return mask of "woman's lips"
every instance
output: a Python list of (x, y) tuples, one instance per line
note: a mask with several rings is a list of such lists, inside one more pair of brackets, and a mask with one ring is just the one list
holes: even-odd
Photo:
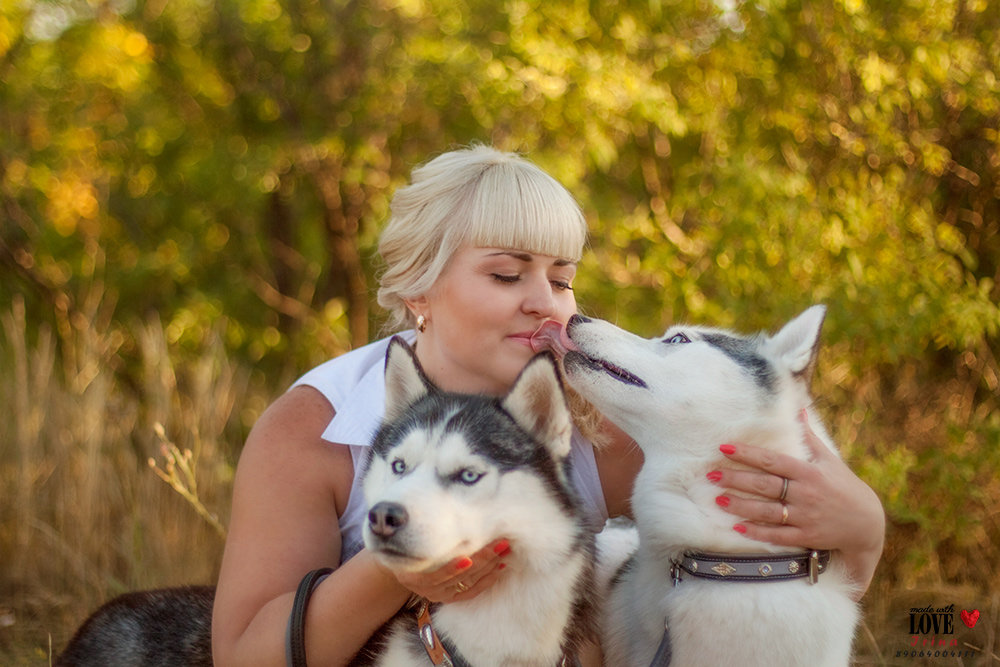
[(538, 353), (549, 349), (560, 359), (570, 350), (578, 349), (567, 336), (563, 327), (560, 323), (553, 320), (547, 320), (531, 336), (530, 343), (534, 352)]

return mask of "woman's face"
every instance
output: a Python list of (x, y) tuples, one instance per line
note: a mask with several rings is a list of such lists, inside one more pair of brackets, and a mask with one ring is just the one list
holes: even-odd
[(571, 287), (576, 271), (576, 263), (562, 258), (496, 248), (464, 247), (457, 251), (428, 294), (412, 303), (417, 314), (423, 314), (427, 322), (426, 330), (418, 334), (417, 355), (429, 378), (443, 390), (498, 395), (505, 393), (533, 354), (530, 344), (530, 336), (545, 320), (555, 320), (563, 324), (576, 312), (576, 301)]

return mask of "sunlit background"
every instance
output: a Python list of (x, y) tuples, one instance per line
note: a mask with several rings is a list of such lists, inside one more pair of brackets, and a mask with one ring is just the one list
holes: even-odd
[(391, 197), (412, 167), (447, 149), (480, 141), (524, 153), (569, 187), (586, 212), (593, 233), (575, 290), (582, 309), (648, 336), (684, 319), (746, 330), (772, 329), (814, 302), (829, 305), (815, 393), (848, 462), (880, 493), (889, 517), (886, 555), (865, 601), (866, 622), (854, 643), (859, 664), (910, 664), (894, 656), (912, 643), (908, 611), (930, 605), (982, 610), (979, 625), (955, 629), (968, 664), (997, 664), (1000, 590), (995, 578), (1000, 542), (1000, 435), (998, 343), (1000, 336), (1000, 6), (993, 0), (832, 1), (576, 0), (170, 0), (4, 0), (0, 13), (0, 401), (9, 409), (0, 424), (0, 656), (2, 664), (44, 664), (96, 604), (124, 590), (214, 581), (227, 522), (233, 470), (245, 435), (264, 407), (310, 366), (386, 332), (373, 297), (379, 265), (373, 248)]

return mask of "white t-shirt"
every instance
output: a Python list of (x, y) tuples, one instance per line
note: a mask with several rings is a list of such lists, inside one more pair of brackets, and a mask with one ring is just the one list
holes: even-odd
[[(349, 446), (354, 465), (355, 474), (347, 506), (339, 519), (339, 527), (342, 537), (341, 563), (347, 560), (363, 548), (362, 528), (367, 512), (360, 481), (367, 450), (383, 417), (385, 398), (384, 364), (390, 338), (384, 338), (323, 363), (302, 376), (292, 386), (306, 385), (315, 388), (329, 401), (336, 413), (321, 436), (324, 440)], [(571, 446), (572, 481), (583, 504), (585, 516), (595, 532), (601, 531), (608, 515), (592, 445), (574, 428)], [(416, 334), (411, 330), (398, 334), (411, 345)]]

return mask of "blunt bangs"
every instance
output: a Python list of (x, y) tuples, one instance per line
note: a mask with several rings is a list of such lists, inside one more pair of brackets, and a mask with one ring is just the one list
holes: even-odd
[(534, 165), (526, 162), (501, 161), (488, 166), (474, 183), (460, 215), (465, 218), (463, 238), (458, 242), (463, 245), (520, 250), (579, 261), (587, 236), (586, 221), (577, 203), (564, 187)]

